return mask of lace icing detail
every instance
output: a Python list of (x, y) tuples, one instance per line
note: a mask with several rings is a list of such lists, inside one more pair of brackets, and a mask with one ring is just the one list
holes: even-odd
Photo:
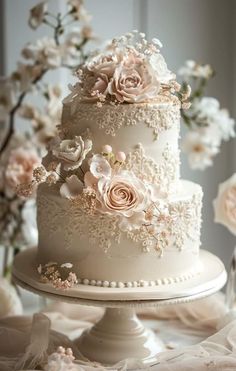
[(161, 163), (157, 164), (152, 158), (146, 156), (144, 148), (140, 142), (134, 150), (128, 154), (125, 165), (125, 169), (131, 171), (139, 178), (153, 184), (159, 185), (160, 191), (165, 193), (171, 191), (174, 186), (176, 188), (176, 182), (179, 175), (178, 171), (179, 167), (179, 156), (176, 156), (176, 151), (174, 154), (170, 147), (167, 143), (162, 154), (162, 159)]
[(113, 241), (120, 243), (121, 232), (117, 225), (118, 221), (116, 217), (108, 217), (102, 214), (90, 215), (86, 214), (82, 209), (78, 208), (72, 207), (69, 201), (66, 201), (64, 206), (59, 202), (50, 198), (41, 195), (38, 199), (37, 205), (38, 211), (38, 224), (40, 231), (50, 232), (53, 237), (64, 225), (63, 232), (65, 245), (65, 249), (69, 248), (71, 245), (75, 235), (85, 236), (85, 231), (91, 245), (98, 244), (105, 252), (110, 248)]
[(83, 104), (79, 104), (79, 109), (72, 110), (72, 117), (70, 117), (70, 122), (63, 121), (62, 129), (68, 128), (72, 125), (78, 125), (80, 120), (90, 123), (96, 123), (100, 129), (104, 130), (107, 135), (115, 136), (122, 126), (134, 126), (139, 123), (143, 123), (153, 130), (154, 140), (157, 140), (160, 133), (175, 126), (179, 129), (180, 112), (179, 105), (172, 104), (167, 107), (163, 107), (147, 104), (134, 104), (114, 105), (108, 104), (99, 108), (95, 105)]
[[(171, 245), (181, 251), (187, 239), (197, 244), (200, 246), (201, 211), (202, 205), (202, 193), (200, 192), (192, 197), (190, 200), (168, 203), (162, 202), (158, 203), (153, 206), (154, 211), (157, 215), (156, 220), (160, 223), (156, 227), (159, 229), (156, 235), (151, 233), (148, 224), (144, 226), (138, 231), (130, 231), (127, 233), (127, 237), (134, 242), (141, 243), (144, 251), (148, 252), (152, 249), (157, 250), (162, 257), (165, 248), (170, 247)], [(155, 226), (153, 223), (151, 226), (153, 230), (155, 230)]]
[(191, 199), (182, 201), (174, 202), (161, 201), (153, 206), (156, 215), (151, 224), (144, 225), (138, 230), (122, 232), (119, 227), (119, 217), (110, 217), (106, 215), (98, 213), (91, 215), (86, 214), (82, 209), (71, 207), (69, 201), (65, 201), (63, 205), (59, 202), (43, 195), (38, 196), (38, 223), (40, 232), (50, 233), (52, 236), (61, 230), (62, 226), (64, 235), (65, 249), (70, 247), (76, 236), (86, 237), (91, 245), (97, 245), (106, 252), (111, 246), (115, 242), (119, 244), (122, 234), (135, 243), (139, 244), (143, 252), (148, 252), (154, 249), (162, 256), (164, 250), (168, 247), (173, 247), (182, 250), (187, 239), (200, 245), (201, 206), (202, 193), (198, 191)]

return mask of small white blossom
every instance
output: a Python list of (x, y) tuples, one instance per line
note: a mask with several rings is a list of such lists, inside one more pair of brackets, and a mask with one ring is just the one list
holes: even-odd
[(43, 1), (32, 8), (30, 11), (29, 22), (28, 20), (29, 25), (32, 29), (36, 29), (42, 24), (44, 17), (44, 15), (47, 10), (47, 3), (44, 1)]
[(92, 18), (91, 16), (84, 7), (84, 3), (83, 0), (68, 0), (68, 4), (71, 5), (72, 9), (72, 14), (75, 19), (85, 22), (90, 22), (91, 18)]
[(213, 71), (212, 67), (208, 64), (204, 65), (199, 64), (196, 62), (192, 60), (187, 60), (184, 65), (184, 66), (179, 69), (178, 73), (179, 75), (185, 77), (183, 78), (187, 80), (190, 78), (201, 78), (208, 79), (212, 76), (213, 72)]
[(218, 146), (211, 137), (200, 131), (196, 131), (192, 130), (187, 133), (182, 143), (182, 148), (184, 152), (188, 155), (189, 164), (192, 169), (196, 169), (203, 170), (208, 166), (212, 166), (213, 162), (213, 157), (220, 151)]
[(61, 63), (61, 50), (59, 46), (57, 46), (55, 41), (53, 38), (45, 37), (43, 38), (38, 40), (34, 43), (28, 43), (22, 51), (22, 54), (24, 58), (32, 60), (40, 64), (45, 68), (50, 68), (52, 69), (60, 67)]

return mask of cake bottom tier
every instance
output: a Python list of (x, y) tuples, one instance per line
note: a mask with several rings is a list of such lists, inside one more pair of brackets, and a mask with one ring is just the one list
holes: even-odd
[(151, 223), (140, 230), (124, 232), (118, 227), (116, 219), (103, 214), (91, 216), (78, 208), (72, 207), (71, 202), (60, 197), (58, 189), (44, 185), (40, 186), (38, 193), (38, 218), (39, 240), (37, 263), (41, 266), (39, 270), (41, 272), (43, 266), (56, 265), (58, 270), (65, 274), (70, 271), (76, 274), (80, 282), (87, 284), (110, 287), (125, 287), (166, 284), (181, 281), (190, 278), (201, 270), (199, 259), (202, 191), (199, 185), (186, 181), (181, 181), (181, 186), (177, 193), (160, 202)]

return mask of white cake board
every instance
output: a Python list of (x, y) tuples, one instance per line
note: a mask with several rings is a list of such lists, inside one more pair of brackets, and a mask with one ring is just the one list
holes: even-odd
[(82, 355), (92, 361), (99, 362), (106, 365), (112, 365), (122, 360), (129, 358), (137, 358), (143, 366), (154, 364), (157, 359), (157, 354), (165, 348), (162, 341), (156, 337), (153, 333), (144, 327), (135, 314), (135, 307), (147, 305), (157, 306), (181, 303), (187, 302), (205, 297), (214, 293), (221, 289), (225, 284), (227, 276), (223, 263), (214, 255), (204, 250), (200, 250), (200, 260), (203, 267), (202, 272), (187, 281), (151, 287), (125, 288), (108, 288), (85, 285), (78, 285), (75, 287), (64, 291), (53, 288), (51, 284), (44, 284), (39, 281), (39, 275), (36, 268), (36, 258), (37, 248), (32, 248), (19, 253), (14, 260), (13, 273), (13, 277), (17, 284), (26, 289), (37, 294), (56, 300), (96, 306), (103, 306), (107, 308), (103, 317), (96, 325), (89, 330), (85, 331), (82, 335), (76, 342)]

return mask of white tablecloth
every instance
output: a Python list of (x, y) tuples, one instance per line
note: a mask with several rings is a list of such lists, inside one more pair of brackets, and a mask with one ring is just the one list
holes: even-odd
[[(150, 370), (164, 371), (221, 370), (236, 370), (236, 311), (227, 312), (225, 307), (223, 294), (219, 293), (208, 298), (191, 303), (159, 308), (145, 308), (138, 311), (140, 318), (161, 337), (166, 346), (166, 351), (160, 354), (157, 362)], [(131, 366), (136, 369), (145, 369), (137, 360), (124, 360), (118, 364), (108, 368), (89, 362), (75, 360), (81, 357), (78, 349), (73, 345), (73, 340), (79, 336), (85, 328), (89, 327), (103, 315), (103, 309), (56, 302), (48, 307), (44, 311), (33, 316), (21, 316), (7, 317), (0, 319), (0, 370), (3, 371), (40, 369), (49, 371), (86, 370), (125, 370)], [(65, 348), (71, 348), (74, 354), (75, 361), (70, 355), (64, 354), (62, 348), (57, 352), (59, 345)]]

